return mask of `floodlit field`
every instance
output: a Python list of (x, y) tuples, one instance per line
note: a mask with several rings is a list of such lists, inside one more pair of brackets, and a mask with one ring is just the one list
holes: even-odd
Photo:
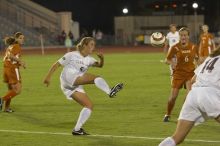
[[(170, 92), (170, 82), (168, 66), (159, 61), (163, 58), (163, 54), (157, 53), (124, 53), (125, 54), (105, 54), (105, 64), (104, 68), (89, 69), (89, 72), (100, 75), (106, 79), (111, 86), (119, 82), (123, 82), (125, 86), (123, 90), (119, 93), (116, 98), (111, 99), (93, 85), (85, 86), (85, 90), (95, 105), (93, 114), (84, 127), (87, 132), (92, 136), (72, 136), (71, 131), (75, 124), (79, 114), (81, 107), (73, 101), (68, 101), (60, 90), (59, 79), (60, 70), (54, 74), (51, 84), (48, 88), (43, 85), (42, 81), (50, 66), (54, 62), (64, 54), (39, 56), (41, 55), (24, 55), (27, 66), (27, 70), (21, 70), (23, 81), (23, 92), (12, 101), (12, 107), (16, 112), (12, 114), (0, 112), (0, 146), (156, 146), (160, 142), (162, 138), (169, 136), (175, 130), (176, 122), (185, 94), (185, 90), (182, 90), (174, 110), (171, 123), (164, 123), (162, 121), (166, 107), (167, 99)], [(182, 146), (220, 146), (220, 124), (211, 120), (205, 124), (195, 127)], [(7, 90), (5, 85), (1, 83), (0, 94), (3, 95)]]

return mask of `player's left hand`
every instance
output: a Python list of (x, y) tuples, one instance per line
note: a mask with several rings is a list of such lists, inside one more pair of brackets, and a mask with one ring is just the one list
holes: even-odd
[(98, 52), (96, 55), (101, 59), (105, 58), (104, 57), (102, 53)]

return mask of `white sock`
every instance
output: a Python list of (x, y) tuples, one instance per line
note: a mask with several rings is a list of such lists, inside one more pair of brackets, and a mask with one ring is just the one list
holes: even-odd
[(98, 78), (95, 78), (94, 82), (96, 86), (107, 94), (109, 94), (111, 90), (109, 86), (106, 81), (102, 78), (100, 77), (96, 77)]
[(176, 146), (175, 141), (174, 142), (173, 138), (169, 137), (165, 139), (158, 145), (161, 146)]
[(74, 130), (76, 131), (80, 130), (80, 129), (87, 120), (88, 120), (90, 116), (92, 111), (88, 108), (83, 108), (80, 113), (77, 123), (75, 126)]

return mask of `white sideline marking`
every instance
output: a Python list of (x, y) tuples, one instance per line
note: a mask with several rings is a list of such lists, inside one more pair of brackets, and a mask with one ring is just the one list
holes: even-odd
[[(13, 133), (18, 133), (33, 134), (39, 134), (54, 135), (65, 135), (70, 136), (73, 134), (69, 133), (65, 133), (53, 132), (48, 132), (32, 131), (28, 131), (12, 130), (0, 130), (0, 132)], [(165, 138), (153, 137), (146, 137), (130, 136), (125, 136), (109, 135), (99, 135), (93, 134), (95, 135), (87, 135), (90, 137), (100, 137), (115, 138), (121, 138), (136, 139), (140, 139), (155, 140), (162, 140)], [(193, 142), (197, 142), (212, 143), (220, 143), (220, 141), (209, 140), (193, 139), (186, 139), (185, 141)]]

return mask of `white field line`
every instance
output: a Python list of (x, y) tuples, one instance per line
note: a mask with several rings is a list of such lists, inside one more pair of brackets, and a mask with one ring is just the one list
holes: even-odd
[[(15, 133), (32, 134), (37, 134), (54, 135), (64, 135), (69, 136), (73, 135), (71, 133), (67, 133), (53, 132), (48, 132), (32, 131), (28, 131), (12, 130), (0, 130), (0, 134), (1, 132), (10, 133)], [(165, 138), (153, 137), (147, 137), (131, 136), (125, 136), (109, 135), (102, 135), (94, 134), (92, 135), (87, 135), (90, 137), (98, 137), (115, 138), (123, 138), (134, 139), (138, 139), (155, 140), (162, 140)], [(187, 139), (184, 141), (195, 142), (212, 143), (220, 143), (220, 141), (210, 140), (194, 139)]]

